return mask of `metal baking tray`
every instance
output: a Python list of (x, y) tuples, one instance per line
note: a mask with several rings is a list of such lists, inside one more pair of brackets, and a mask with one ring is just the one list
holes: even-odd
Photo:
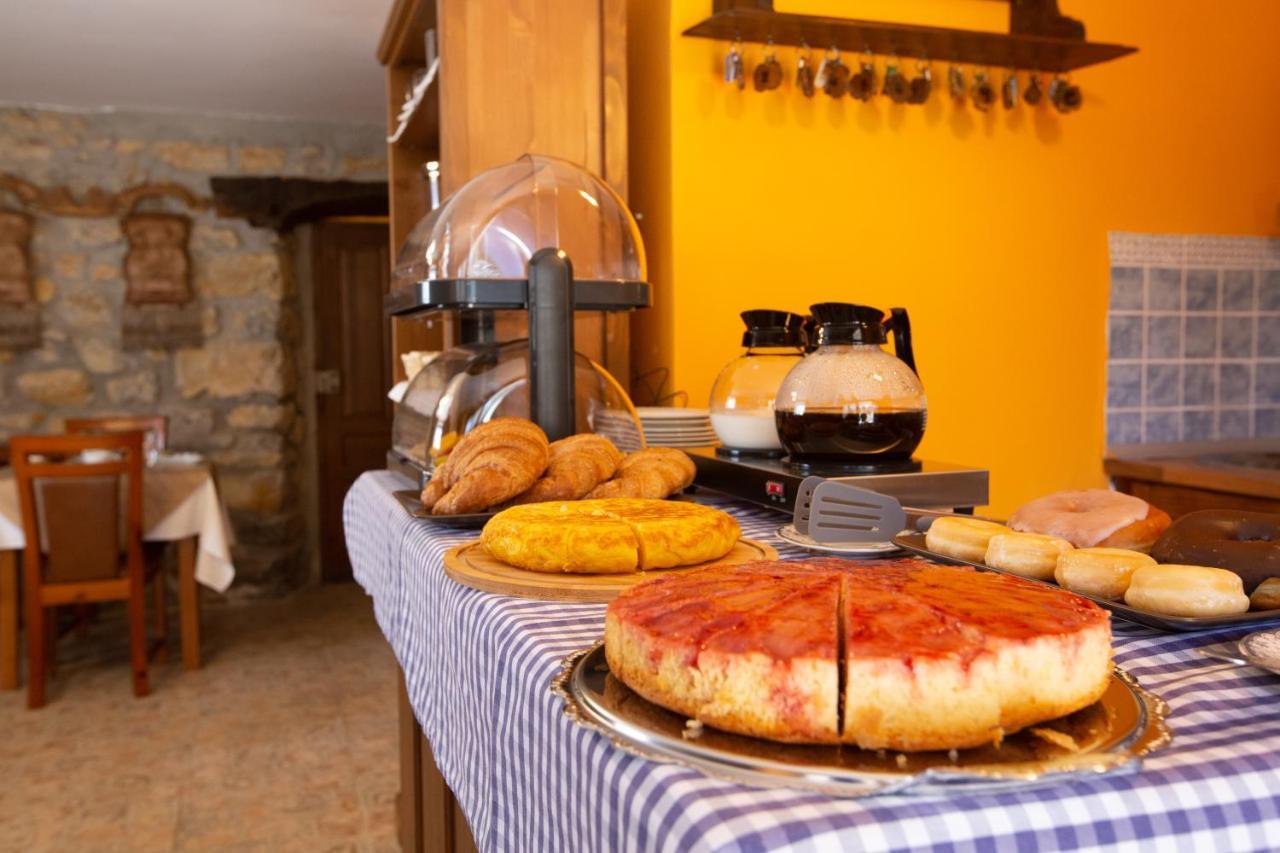
[(1136, 771), (1145, 755), (1172, 742), (1166, 702), (1140, 688), (1135, 680), (1118, 667), (1102, 700), (1073, 714), (1036, 726), (1068, 734), (1082, 748), (1074, 753), (1026, 730), (1007, 737), (1000, 745), (949, 752), (902, 753), (860, 749), (856, 747), (784, 744), (721, 732), (704, 725), (695, 738), (686, 737), (688, 719), (644, 700), (610, 673), (602, 642), (567, 657), (550, 687), (563, 700), (565, 713), (576, 723), (606, 735), (616, 746), (641, 757), (691, 767), (714, 777), (752, 786), (798, 788), (841, 798), (886, 794), (941, 795), (1006, 791)]
[[(1074, 593), (1110, 611), (1119, 618), (1138, 624), (1170, 632), (1192, 632), (1231, 627), (1249, 627), (1280, 621), (1280, 610), (1266, 611), (1252, 611), (1237, 615), (1208, 617), (1186, 617), (1168, 616), (1133, 608), (1121, 602), (1081, 593)], [(1063, 588), (1056, 583), (1027, 578), (1014, 572), (951, 557), (931, 551), (925, 545), (925, 533), (904, 533), (894, 537), (893, 542), (906, 550), (942, 563), (971, 566), (978, 569), (1016, 576), (1033, 583), (1057, 589)]]
[(408, 514), (414, 517), (452, 527), (464, 529), (478, 529), (483, 527), (488, 520), (498, 513), (497, 509), (490, 510), (478, 513), (447, 515), (434, 515), (421, 503), (421, 492), (413, 490), (401, 490), (393, 492), (393, 496), (397, 499)]

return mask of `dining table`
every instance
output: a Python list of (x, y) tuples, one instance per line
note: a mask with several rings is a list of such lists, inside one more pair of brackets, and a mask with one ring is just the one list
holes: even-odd
[[(423, 789), (422, 830), (432, 840), (464, 819), (478, 850), (682, 851), (859, 849), (866, 850), (1204, 849), (1275, 850), (1280, 836), (1280, 675), (1202, 655), (1202, 650), (1235, 642), (1250, 628), (1171, 634), (1114, 619), (1114, 661), (1169, 706), (1172, 742), (1121, 772), (1005, 789), (841, 797), (781, 785), (754, 787), (620, 748), (605, 734), (577, 723), (551, 685), (569, 657), (601, 641), (605, 605), (512, 597), (480, 591), (454, 581), (444, 570), (445, 553), (478, 534), (410, 515), (396, 494), (415, 484), (384, 470), (362, 474), (346, 496), (344, 526), (355, 577), (371, 598), (373, 613), (402, 670), (401, 707), (421, 731), (418, 763), (402, 769), (401, 804), (412, 805), (416, 785)], [(745, 536), (774, 545), (783, 560), (807, 555), (776, 535), (787, 517), (743, 502), (699, 494), (697, 499), (734, 515)], [(456, 801), (457, 815), (436, 808), (441, 800)]]
[[(143, 478), (143, 541), (175, 543), (177, 552), (179, 605), (183, 666), (189, 670), (200, 667), (200, 610), (198, 584), (224, 593), (236, 576), (231, 554), (234, 538), (227, 512), (219, 493), (213, 468), (202, 460), (196, 461), (183, 454), (161, 457), (146, 467)], [(0, 689), (18, 688), (18, 614), (19, 610), (18, 555), (26, 546), (16, 481), (11, 469), (0, 469)]]

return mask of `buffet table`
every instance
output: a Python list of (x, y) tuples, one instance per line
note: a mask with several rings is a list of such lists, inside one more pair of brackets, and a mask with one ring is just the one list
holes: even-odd
[[(1147, 758), (1142, 772), (1010, 793), (839, 799), (785, 789), (759, 789), (721, 782), (696, 771), (633, 757), (567, 719), (548, 685), (567, 654), (591, 645), (602, 637), (604, 606), (523, 600), (482, 593), (452, 582), (441, 569), (446, 550), (476, 534), (409, 517), (392, 493), (410, 484), (389, 472), (368, 472), (354, 484), (345, 501), (344, 524), (355, 577), (372, 598), (376, 617), (403, 670), (408, 700), (444, 779), (455, 795), (480, 850), (923, 849), (1062, 849), (1164, 841), (1191, 849), (1268, 849), (1280, 838), (1280, 678), (1256, 669), (1206, 660), (1195, 648), (1237, 637), (1240, 630), (1173, 636), (1116, 622), (1116, 661), (1172, 706), (1173, 745)], [(773, 536), (782, 516), (731, 502), (715, 504), (738, 517), (745, 536), (770, 541), (785, 559), (803, 555)]]

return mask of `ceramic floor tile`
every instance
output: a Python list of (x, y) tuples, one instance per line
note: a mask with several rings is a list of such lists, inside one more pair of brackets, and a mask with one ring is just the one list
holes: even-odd
[(125, 624), (120, 608), (102, 607), (85, 640), (70, 632), (60, 640), (46, 708), (28, 712), (23, 691), (0, 693), (0, 764), (7, 779), (21, 779), (23, 784), (0, 786), (0, 851), (105, 850), (383, 851), (397, 849), (394, 819), (397, 769), (395, 661), (373, 621), (369, 600), (356, 587), (308, 589), (285, 600), (207, 607), (204, 616), (204, 669), (189, 673), (181, 668), (176, 616), (170, 621), (173, 646), (167, 662), (151, 666), (152, 695), (136, 700), (131, 694)]

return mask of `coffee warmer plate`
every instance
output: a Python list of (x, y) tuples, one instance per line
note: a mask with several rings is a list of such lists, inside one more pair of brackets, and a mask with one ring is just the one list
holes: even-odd
[(973, 508), (989, 504), (989, 472), (984, 469), (924, 460), (913, 460), (874, 466), (854, 466), (837, 463), (817, 463), (793, 466), (786, 458), (741, 455), (733, 457), (718, 455), (714, 448), (688, 449), (697, 467), (695, 487), (738, 498), (789, 515), (793, 513), (801, 482), (814, 475), (844, 482), (897, 498), (904, 506), (972, 512)]

